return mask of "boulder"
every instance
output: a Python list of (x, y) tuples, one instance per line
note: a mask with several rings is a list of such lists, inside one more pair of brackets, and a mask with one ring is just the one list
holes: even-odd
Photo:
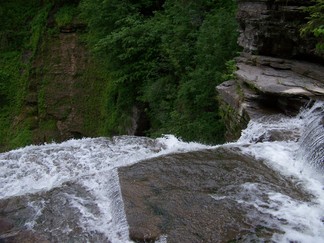
[(136, 242), (151, 242), (166, 235), (168, 243), (189, 242), (251, 242), (254, 238), (257, 242), (270, 240), (271, 236), (277, 229), (273, 228), (266, 230), (265, 234), (257, 234), (258, 229), (264, 227), (264, 216), (254, 208), (246, 207), (242, 204), (238, 203), (240, 199), (247, 201), (256, 199), (254, 194), (243, 192), (242, 187), (248, 183), (260, 183), (266, 187), (262, 192), (266, 193), (267, 189), (277, 190), (294, 198), (306, 199), (307, 197), (286, 179), (282, 177), (264, 164), (248, 156), (239, 153), (239, 149), (234, 147), (224, 147), (220, 148), (187, 153), (173, 154), (144, 161), (131, 166), (118, 169), (120, 184), (127, 220), (130, 227), (130, 239)]

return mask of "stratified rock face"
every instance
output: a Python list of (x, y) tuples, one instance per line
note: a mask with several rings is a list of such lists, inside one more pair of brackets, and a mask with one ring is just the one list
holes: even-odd
[(304, 38), (300, 36), (300, 30), (307, 21), (304, 8), (313, 2), (309, 1), (297, 0), (263, 0), (257, 1), (239, 0), (237, 16), (240, 28), (240, 36), (237, 43), (244, 48), (241, 56), (236, 59), (237, 63), (236, 80), (227, 81), (217, 87), (220, 99), (222, 113), (227, 125), (226, 139), (230, 142), (239, 138), (241, 129), (245, 127), (249, 120), (259, 118), (266, 115), (276, 114), (295, 115), (309, 100), (324, 99), (324, 74), (323, 57), (315, 53), (316, 40), (310, 37)]
[[(89, 94), (81, 88), (86, 85), (84, 80), (80, 78), (85, 72), (86, 64), (88, 60), (85, 49), (80, 42), (77, 33), (71, 33), (65, 34), (61, 33), (54, 37), (46, 36), (44, 43), (38, 54), (34, 63), (35, 77), (30, 80), (29, 94), (35, 93), (37, 98), (36, 102), (30, 103), (27, 99), (27, 105), (33, 105), (38, 107), (37, 114), (39, 124), (33, 131), (33, 143), (46, 142), (53, 140), (59, 141), (75, 137), (86, 136), (83, 126), (84, 125), (82, 110), (79, 106), (82, 102), (82, 97)], [(42, 124), (47, 124), (45, 128)]]
[(240, 25), (240, 36), (238, 40), (239, 45), (243, 47), (245, 52), (261, 55), (275, 56), (278, 57), (291, 58), (299, 56), (314, 56), (314, 47), (317, 40), (310, 38), (302, 38), (300, 35), (300, 29), (305, 22), (306, 13), (303, 11), (304, 7), (310, 5), (312, 1), (296, 0), (264, 0), (258, 1), (238, 0), (238, 7), (237, 18)]

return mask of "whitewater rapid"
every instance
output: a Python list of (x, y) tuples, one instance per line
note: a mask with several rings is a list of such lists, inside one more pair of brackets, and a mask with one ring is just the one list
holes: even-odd
[[(79, 227), (84, 231), (85, 237), (93, 232), (102, 234), (100, 241), (123, 242), (128, 242), (128, 229), (121, 196), (117, 172), (117, 168), (130, 165), (146, 159), (171, 153), (183, 152), (207, 148), (208, 146), (196, 143), (185, 143), (170, 135), (155, 140), (146, 138), (126, 136), (115, 137), (110, 139), (106, 138), (90, 138), (78, 140), (71, 140), (58, 144), (54, 143), (38, 146), (30, 146), (0, 154), (0, 200), (34, 194), (39, 194), (59, 188), (63, 190), (58, 201), (68, 204), (68, 209), (79, 215), (65, 221), (78, 221), (62, 224), (62, 229), (57, 230), (51, 225), (41, 230), (51, 235), (59, 241), (62, 234), (67, 234), (67, 240), (70, 234), (74, 234), (72, 228)], [(24, 223), (26, 228), (31, 229), (36, 229), (44, 211), (54, 211), (52, 201), (36, 197), (29, 199), (28, 206), (34, 213), (32, 217)], [(64, 188), (68, 183), (77, 184), (77, 189), (65, 193)], [(78, 193), (81, 189), (86, 192)]]
[[(17, 198), (21, 201), (26, 201), (25, 220), (21, 227), (40, 232), (51, 236), (52, 241), (65, 242), (72, 240), (76, 242), (130, 242), (127, 222), (118, 177), (117, 169), (137, 163), (144, 160), (173, 153), (181, 153), (206, 149), (213, 149), (219, 146), (210, 146), (197, 143), (186, 143), (171, 135), (156, 139), (127, 136), (108, 138), (89, 138), (77, 140), (71, 140), (58, 144), (54, 143), (37, 146), (29, 146), (0, 154), (0, 202)], [(267, 189), (260, 183), (245, 183), (241, 185), (240, 195), (232, 195), (231, 199), (246, 207), (252, 207), (264, 214), (266, 223), (270, 228), (274, 226), (279, 230), (272, 235), (273, 242), (324, 242), (324, 202), (323, 149), (323, 129), (318, 124), (322, 120), (323, 102), (319, 102), (292, 118), (280, 117), (270, 117), (256, 121), (251, 121), (238, 141), (220, 146), (235, 147), (243, 153), (255, 157), (260, 163), (264, 163), (271, 169), (290, 179), (295, 186), (305, 189), (310, 195), (307, 200), (297, 200), (278, 192)], [(279, 134), (283, 141), (272, 141), (274, 134)], [(159, 242), (167, 242), (167, 236), (162, 236)], [(245, 215), (253, 219), (254, 215)], [(250, 197), (242, 197), (243, 194)]]
[[(273, 236), (274, 242), (305, 242), (307, 243), (324, 242), (324, 177), (323, 173), (324, 163), (324, 125), (321, 123), (324, 115), (324, 102), (320, 101), (303, 110), (295, 117), (287, 118), (289, 117), (271, 117), (250, 122), (247, 128), (243, 131), (241, 137), (236, 144), (240, 145), (242, 152), (250, 155), (263, 162), (268, 166), (288, 178), (294, 183), (296, 187), (304, 188), (310, 195), (307, 201), (301, 201), (295, 200), (286, 195), (273, 191), (268, 191), (265, 193), (269, 200), (240, 201), (240, 203), (251, 205), (263, 213), (267, 213), (272, 216), (267, 225), (277, 224), (282, 232)], [(243, 185), (244, 193), (255, 194), (260, 194), (263, 189), (258, 184)], [(274, 132), (284, 137), (286, 141), (268, 141)]]

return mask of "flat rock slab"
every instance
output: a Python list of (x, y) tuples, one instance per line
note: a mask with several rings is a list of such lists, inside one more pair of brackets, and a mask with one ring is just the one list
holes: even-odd
[[(272, 220), (269, 215), (261, 214), (254, 208), (240, 203), (240, 201), (256, 200), (257, 194), (244, 191), (244, 186), (255, 183), (263, 188), (259, 193), (264, 193), (268, 190), (273, 190), (288, 195), (293, 198), (308, 198), (301, 191), (284, 178), (259, 161), (256, 161), (251, 157), (240, 154), (238, 148), (228, 146), (209, 150), (169, 155), (148, 160), (128, 167), (120, 168), (118, 171), (127, 220), (130, 227), (130, 239), (136, 242), (152, 242), (166, 235), (168, 243), (189, 242), (249, 242), (256, 239), (260, 241), (269, 240), (274, 232), (279, 230), (275, 228), (262, 227), (267, 220)], [(259, 195), (261, 200), (266, 195)]]
[[(230, 80), (225, 82), (224, 82), (216, 87), (217, 92), (221, 97), (223, 101), (236, 111), (239, 117), (243, 117), (248, 121), (252, 119), (257, 119), (265, 116), (277, 114), (281, 112), (273, 106), (267, 106), (261, 103), (269, 97), (263, 96), (258, 94), (253, 90), (243, 86), (239, 86), (239, 84), (234, 80)], [(271, 100), (272, 105), (275, 103)], [(273, 97), (268, 99), (274, 99)]]
[(269, 67), (263, 66), (256, 66), (248, 65), (243, 63), (239, 63), (238, 66), (239, 70), (235, 72), (238, 78), (238, 79), (249, 84), (249, 85), (263, 93), (268, 94), (279, 96), (284, 96), (289, 97), (298, 96), (309, 97), (324, 96), (324, 84), (316, 80), (297, 73), (291, 70), (281, 70)]

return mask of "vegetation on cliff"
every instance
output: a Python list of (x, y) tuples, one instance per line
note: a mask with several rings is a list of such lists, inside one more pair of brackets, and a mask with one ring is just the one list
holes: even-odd
[(317, 51), (324, 54), (324, 0), (313, 0), (314, 4), (306, 9), (310, 16), (308, 17), (308, 21), (307, 23), (301, 31), (302, 35), (311, 34), (313, 34), (318, 39), (318, 43), (316, 47)]
[(7, 147), (11, 148), (27, 144), (31, 142), (30, 129), (30, 121), (26, 120), (17, 125), (19, 114), (23, 106), (24, 98), (27, 94), (26, 93), (32, 60), (37, 51), (38, 45), (43, 33), (50, 4), (39, 5), (39, 1), (31, 1), (18, 0), (14, 1), (2, 1), (0, 7), (0, 100), (0, 147)]
[[(122, 134), (130, 134), (156, 136), (167, 133), (172, 133), (186, 140), (194, 140), (209, 143), (222, 142), (224, 135), (224, 127), (215, 95), (215, 86), (231, 76), (227, 71), (233, 69), (235, 62), (229, 62), (237, 53), (237, 25), (235, 20), (236, 0), (138, 0), (104, 0), (17, 0), (3, 2), (0, 7), (0, 149), (8, 149), (36, 142), (48, 142), (60, 136), (59, 126), (67, 131), (75, 116), (70, 119), (69, 123), (64, 123), (67, 115), (58, 120), (49, 113), (51, 109), (49, 100), (53, 102), (57, 88), (53, 83), (61, 75), (56, 75), (54, 70), (58, 65), (66, 66), (70, 63), (55, 63), (69, 58), (69, 56), (55, 58), (53, 50), (70, 38), (60, 38), (59, 34), (72, 32), (81, 26), (83, 30), (73, 40), (78, 47), (73, 51), (89, 50), (78, 60), (74, 60), (77, 67), (81, 59), (85, 61), (82, 68), (71, 72), (70, 82), (79, 81), (70, 85), (69, 89), (77, 89), (78, 96), (66, 91), (65, 96), (71, 96), (69, 106), (56, 107), (56, 113), (63, 107), (65, 114), (70, 108), (83, 116), (74, 127), (75, 131), (64, 137), (72, 136), (106, 136)], [(323, 53), (323, 15), (323, 0), (314, 0), (314, 5), (307, 8), (309, 15), (308, 22), (301, 33), (318, 37), (318, 51)], [(55, 129), (55, 133), (47, 132)], [(55, 104), (67, 101), (61, 100)], [(55, 74), (46, 74), (50, 71)]]
[(197, 140), (211, 143), (220, 142), (223, 138), (223, 126), (218, 113), (218, 109), (215, 97), (215, 86), (223, 81), (222, 75), (226, 67), (225, 62), (234, 57), (237, 51), (236, 42), (237, 37), (235, 15), (235, 1), (169, 1), (119, 1), (83, 0), (80, 5), (83, 16), (88, 22), (90, 32), (88, 42), (110, 74), (112, 79), (109, 104), (107, 108), (110, 120), (107, 126), (107, 133), (121, 133), (124, 128), (120, 126), (132, 116), (132, 106), (138, 106), (145, 112), (149, 121), (147, 135), (159, 135), (163, 133), (172, 133), (187, 140)]
[[(91, 113), (85, 122), (90, 131), (87, 136), (106, 136), (118, 134), (126, 134), (134, 119), (134, 110), (138, 113), (141, 130), (137, 133), (155, 137), (164, 133), (172, 133), (186, 140), (196, 140), (211, 143), (221, 142), (223, 138), (223, 125), (221, 121), (215, 96), (214, 87), (224, 80), (222, 76), (226, 69), (225, 62), (234, 57), (237, 51), (236, 41), (237, 37), (235, 17), (236, 1), (179, 1), (163, 0), (119, 1), (115, 0), (105, 1), (98, 0), (64, 1), (58, 0), (28, 1), (18, 0), (1, 3), (0, 16), (1, 23), (0, 32), (1, 51), (0, 88), (1, 109), (0, 124), (0, 143), (3, 148), (11, 148), (28, 144), (34, 141), (32, 134), (35, 126), (53, 129), (56, 121), (48, 120), (51, 126), (40, 124), (46, 114), (46, 104), (44, 104), (44, 85), (51, 82), (45, 74), (46, 82), (37, 86), (37, 112), (31, 110), (32, 116), (20, 115), (28, 113), (25, 103), (29, 92), (28, 88), (35, 72), (33, 67), (36, 55), (42, 55), (41, 49), (52, 43), (46, 36), (56, 35), (64, 26), (68, 26), (77, 17), (80, 21), (88, 26), (87, 32), (80, 35), (92, 54), (92, 60), (84, 74), (79, 78), (89, 80), (89, 74), (95, 80), (100, 80), (103, 92), (91, 95), (96, 98), (79, 99), (86, 107), (84, 115), (95, 109), (98, 114)], [(45, 59), (43, 70), (47, 69), (48, 63)], [(91, 126), (91, 119), (96, 119)]]

